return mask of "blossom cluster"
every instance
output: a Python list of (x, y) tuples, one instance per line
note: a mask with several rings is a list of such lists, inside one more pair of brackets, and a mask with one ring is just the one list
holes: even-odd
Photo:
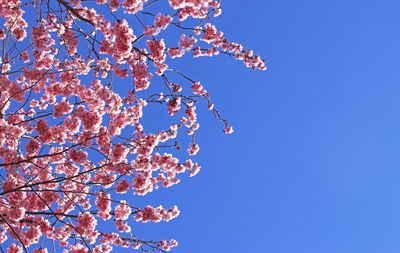
[[(199, 83), (173, 67), (174, 59), (192, 54), (194, 58), (202, 56), (227, 55), (244, 62), (247, 67), (265, 70), (265, 61), (238, 43), (230, 42), (210, 23), (202, 23), (221, 14), (220, 0), (168, 0), (169, 9), (160, 13), (148, 13), (146, 8), (158, 1), (134, 0), (99, 0), (95, 1), (57, 0), (40, 4), (36, 1), (25, 3), (20, 0), (0, 1), (0, 15), (4, 22), (0, 32), (3, 53), (0, 60), (0, 191), (0, 243), (8, 242), (8, 253), (27, 252), (48, 253), (42, 242), (55, 242), (62, 252), (110, 252), (120, 247), (165, 252), (178, 245), (175, 239), (146, 240), (130, 226), (135, 222), (167, 222), (177, 217), (180, 212), (176, 205), (171, 208), (147, 206), (135, 207), (131, 195), (143, 196), (161, 188), (176, 185), (187, 176), (192, 178), (201, 171), (201, 165), (191, 160), (201, 150), (195, 139), (199, 126), (197, 111), (203, 101), (218, 119), (224, 123), (223, 133), (232, 133), (233, 129), (215, 108), (206, 89)], [(170, 122), (157, 124), (157, 128), (145, 125), (143, 117), (149, 107), (160, 105), (166, 116), (170, 116)], [(178, 32), (173, 44), (164, 35), (174, 29)], [(114, 231), (105, 231), (100, 222), (111, 222)], [(199, 19), (199, 26), (191, 27), (187, 19)], [(27, 13), (33, 16), (31, 24), (26, 23)]]

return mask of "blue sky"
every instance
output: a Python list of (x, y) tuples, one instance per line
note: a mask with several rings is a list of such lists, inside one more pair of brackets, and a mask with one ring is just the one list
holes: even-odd
[(354, 0), (320, 1), (316, 0), (294, 1), (255, 0), (247, 2), (231, 0), (222, 2), (223, 13), (216, 21), (217, 28), (221, 29), (230, 40), (240, 42), (268, 59), (268, 70), (264, 72), (247, 69), (241, 63), (222, 56), (198, 60), (193, 65), (183, 66), (184, 70), (197, 80), (201, 80), (211, 94), (216, 105), (235, 128), (234, 134), (227, 136), (221, 133), (221, 125), (205, 111), (199, 114), (201, 127), (197, 138), (201, 146), (198, 159), (204, 168), (195, 178), (184, 178), (181, 183), (171, 188), (159, 190), (143, 198), (137, 198), (138, 203), (162, 204), (166, 206), (177, 204), (182, 211), (180, 217), (168, 223), (136, 225), (132, 228), (148, 238), (156, 238), (162, 235), (178, 239), (180, 244), (173, 252), (210, 252), (337, 253), (376, 253), (391, 253), (400, 251), (400, 49), (400, 1), (364, 1)]
[[(201, 163), (203, 169), (195, 178), (180, 177), (181, 183), (168, 189), (162, 188), (143, 197), (130, 197), (134, 206), (143, 207), (148, 204), (167, 207), (178, 205), (182, 215), (167, 223), (132, 224), (132, 232), (140, 238), (157, 240), (175, 238), (180, 245), (171, 252), (180, 253), (239, 253), (246, 252), (254, 253), (392, 253), (400, 251), (400, 30), (400, 1), (339, 0), (335, 1), (256, 0), (249, 1), (227, 0), (222, 2), (223, 14), (213, 22), (229, 40), (240, 42), (247, 48), (268, 59), (268, 71), (252, 71), (239, 62), (224, 56), (195, 59), (186, 56), (172, 64), (195, 80), (200, 80), (211, 95), (216, 106), (235, 129), (234, 135), (222, 134), (223, 125), (198, 105), (201, 126), (196, 137), (201, 149), (195, 161)], [(166, 110), (162, 107), (162, 114), (149, 113), (144, 119), (144, 127), (155, 128), (169, 121)], [(116, 89), (126, 90), (122, 83)], [(163, 12), (155, 7), (153, 12)]]

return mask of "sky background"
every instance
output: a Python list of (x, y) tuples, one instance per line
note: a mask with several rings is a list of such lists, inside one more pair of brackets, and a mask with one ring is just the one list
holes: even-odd
[[(193, 160), (200, 163), (204, 169), (195, 177), (180, 176), (181, 182), (173, 187), (155, 191), (144, 196), (129, 196), (132, 203), (138, 207), (162, 205), (167, 208), (177, 204), (182, 212), (179, 217), (167, 223), (132, 223), (132, 232), (145, 240), (177, 239), (180, 245), (171, 252), (178, 253), (392, 253), (400, 251), (400, 27), (400, 0), (340, 0), (332, 1), (310, 0), (251, 0), (226, 0), (222, 2), (223, 14), (212, 22), (231, 40), (239, 43), (268, 59), (268, 71), (254, 71), (247, 68), (240, 62), (225, 56), (199, 58), (185, 57), (170, 64), (195, 80), (200, 80), (211, 95), (216, 107), (236, 130), (232, 135), (222, 134), (223, 125), (212, 117), (211, 113), (198, 105), (200, 126), (196, 139), (202, 149)], [(164, 106), (159, 112), (153, 111), (145, 114), (144, 125), (150, 128), (165, 128), (169, 117)], [(117, 81), (117, 88), (126, 93), (128, 86)], [(154, 13), (164, 11), (154, 5)], [(132, 252), (116, 248), (117, 252)]]
[(184, 72), (202, 83), (211, 94), (216, 106), (236, 129), (233, 135), (221, 134), (222, 125), (206, 111), (199, 113), (201, 125), (197, 138), (201, 148), (196, 160), (202, 164), (203, 170), (194, 178), (183, 178), (181, 183), (173, 187), (156, 191), (136, 200), (138, 204), (162, 204), (167, 207), (177, 204), (182, 212), (178, 218), (167, 223), (135, 225), (131, 228), (146, 238), (156, 239), (161, 237), (178, 239), (180, 246), (171, 252), (212, 253), (230, 252), (279, 253), (392, 253), (400, 251), (400, 26), (400, 1), (339, 0), (335, 1), (305, 0), (258, 0), (248, 1), (231, 0), (222, 2), (223, 14), (215, 20), (217, 28), (223, 30), (228, 39), (242, 43), (268, 59), (268, 70), (263, 72), (245, 68), (242, 63), (223, 56), (200, 59), (184, 66)]

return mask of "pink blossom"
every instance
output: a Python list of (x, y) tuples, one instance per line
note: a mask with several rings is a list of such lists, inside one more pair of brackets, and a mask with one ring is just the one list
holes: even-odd
[(117, 53), (124, 54), (126, 54), (130, 52), (132, 48), (132, 42), (135, 38), (133, 31), (129, 26), (128, 22), (125, 19), (121, 21), (113, 24), (113, 29), (116, 36), (116, 49)]
[(22, 52), (20, 56), (21, 60), (25, 63), (29, 62), (30, 59), (29, 54), (26, 50)]
[(201, 170), (201, 166), (196, 163), (194, 166), (194, 169), (190, 171), (189, 176), (189, 177), (193, 177), (194, 176)]
[(147, 25), (145, 28), (144, 34), (147, 36), (152, 36), (157, 35), (160, 31), (160, 30), (152, 26)]
[(184, 6), (185, 0), (169, 0), (169, 2), (170, 6), (174, 8), (174, 9), (183, 8), (185, 5)]
[(34, 253), (48, 253), (48, 250), (45, 248), (42, 248), (38, 249), (34, 249)]
[(199, 39), (202, 40), (208, 43), (214, 42), (215, 41), (221, 38), (222, 38), (223, 33), (218, 33), (215, 27), (209, 23), (208, 23), (205, 25), (204, 36)]
[(150, 178), (143, 173), (138, 173), (133, 180), (132, 187), (133, 188), (135, 189), (136, 194), (140, 195), (144, 195), (147, 193), (152, 191), (153, 190), (153, 186), (151, 181)]
[(49, 143), (51, 140), (51, 133), (50, 133), (47, 121), (41, 120), (41, 119), (37, 121), (36, 125), (36, 129), (39, 135), (39, 140), (43, 142), (44, 143)]
[(170, 245), (171, 247), (175, 247), (179, 244), (178, 243), (175, 239), (171, 239), (170, 241)]
[(20, 102), (23, 102), (25, 99), (25, 95), (26, 91), (23, 90), (22, 87), (15, 82), (10, 82), (9, 85), (8, 91), (11, 96), (11, 98)]
[(63, 100), (63, 101), (54, 105), (54, 109), (53, 116), (55, 118), (60, 117), (71, 112), (72, 112), (73, 107), (67, 100)]
[(115, 222), (116, 228), (117, 226), (118, 231), (123, 232), (127, 232), (128, 234), (131, 230), (131, 228), (127, 223), (120, 220), (118, 220)]
[(18, 246), (14, 243), (10, 245), (7, 250), (7, 253), (21, 253), (23, 252), (22, 247)]
[(196, 155), (197, 153), (200, 149), (198, 145), (196, 144), (192, 144), (194, 143), (190, 144), (189, 145), (190, 148), (188, 150), (189, 155)]
[(191, 86), (192, 89), (194, 94), (201, 95), (205, 94), (204, 93), (204, 90), (202, 85), (198, 82), (194, 82)]
[(157, 14), (156, 19), (155, 17), (154, 23), (155, 27), (162, 29), (166, 29), (167, 26), (171, 23), (172, 19), (173, 18), (169, 16), (165, 16), (161, 14)]
[(142, 64), (136, 64), (138, 65), (133, 65), (133, 73), (135, 88), (136, 91), (138, 91), (146, 89), (149, 87), (149, 80), (151, 79), (152, 75), (148, 72), (147, 67), (146, 65)]
[(96, 132), (100, 129), (99, 128), (102, 121), (102, 118), (98, 112), (83, 111), (77, 115), (81, 119), (86, 130), (94, 132)]
[(89, 252), (87, 248), (83, 245), (79, 243), (74, 245), (69, 246), (69, 253), (85, 253)]
[(161, 63), (164, 62), (166, 57), (164, 53), (165, 48), (165, 44), (163, 39), (159, 40), (154, 40), (156, 39), (149, 41), (151, 40), (146, 41), (146, 44), (149, 48), (151, 55), (150, 53), (150, 57), (156, 61)]
[(112, 252), (113, 248), (111, 245), (105, 244), (107, 245), (97, 245), (93, 250), (94, 253), (108, 253)]
[(122, 5), (127, 13), (134, 14), (138, 11), (142, 10), (143, 6), (143, 3), (148, 0), (124, 0)]
[(181, 102), (181, 98), (179, 97), (175, 97), (167, 103), (167, 110), (170, 116), (171, 116), (179, 112), (181, 107), (180, 106)]
[(118, 11), (117, 10), (121, 4), (119, 0), (109, 0), (109, 6), (112, 12)]
[(78, 225), (76, 228), (82, 235), (93, 236), (97, 225), (97, 221), (93, 215), (87, 212), (88, 213), (82, 213), (78, 215)]
[(128, 70), (126, 69), (120, 69), (119, 66), (121, 65), (117, 64), (114, 67), (114, 69), (115, 75), (121, 78), (126, 78), (128, 75)]
[(12, 220), (17, 221), (21, 220), (24, 217), (26, 209), (22, 207), (12, 207), (7, 210), (7, 217)]
[(25, 241), (26, 246), (33, 244), (35, 244), (39, 242), (39, 239), (41, 236), (42, 235), (40, 230), (38, 226), (31, 226), (25, 234), (25, 238), (24, 238), (26, 242)]
[(81, 150), (77, 150), (71, 149), (68, 154), (69, 154), (71, 160), (72, 160), (77, 163), (81, 164), (85, 162), (87, 159), (87, 153), (85, 151)]
[(32, 139), (25, 145), (25, 149), (28, 154), (37, 154), (40, 149), (41, 145), (37, 140), (33, 139)]
[[(187, 172), (191, 178), (201, 170), (200, 165), (190, 160), (180, 161), (174, 152), (181, 150), (181, 145), (189, 145), (188, 155), (195, 155), (200, 150), (193, 138), (199, 127), (195, 102), (205, 100), (207, 106), (225, 125), (224, 133), (232, 133), (233, 129), (213, 107), (210, 95), (199, 82), (192, 81), (192, 77), (178, 69), (178, 58), (189, 52), (195, 57), (216, 55), (222, 53), (242, 62), (248, 67), (255, 69), (266, 69), (266, 61), (238, 43), (230, 41), (210, 23), (203, 25), (202, 20), (210, 20), (221, 13), (220, 0), (168, 0), (164, 7), (160, 1), (134, 0), (100, 0), (92, 1), (72, 0), (58, 1), (57, 10), (47, 12), (46, 8), (14, 0), (0, 2), (0, 15), (4, 20), (4, 26), (0, 31), (0, 40), (11, 43), (1, 62), (0, 89), (0, 143), (0, 158), (3, 164), (3, 181), (1, 185), (3, 196), (0, 200), (0, 213), (5, 221), (0, 226), (0, 242), (8, 246), (7, 253), (23, 252), (23, 245), (29, 252), (46, 253), (50, 250), (35, 244), (43, 239), (55, 241), (60, 252), (81, 253), (91, 251), (97, 253), (111, 252), (116, 247), (161, 251), (167, 251), (178, 245), (175, 240), (143, 241), (139, 230), (131, 232), (130, 215), (137, 221), (148, 222), (170, 221), (181, 213), (175, 205), (169, 209), (147, 205), (144, 209), (134, 207), (121, 195), (131, 190), (134, 195), (143, 195), (163, 187), (170, 187), (180, 182), (179, 174)], [(146, 114), (158, 105), (164, 106), (171, 117), (171, 124), (162, 124), (163, 115), (149, 128)], [(175, 46), (162, 37), (163, 33), (178, 34), (178, 42)], [(112, 224), (109, 232), (97, 230), (100, 218)], [(151, 13), (159, 3), (163, 14)], [(154, 73), (160, 77), (150, 86)], [(137, 18), (129, 15), (138, 13), (146, 7)], [(178, 135), (179, 131), (193, 136)], [(187, 144), (186, 139), (191, 139), (194, 143)], [(187, 17), (195, 20), (183, 22)], [(29, 24), (23, 18), (29, 16)], [(171, 31), (163, 31), (171, 25)], [(198, 39), (203, 45), (198, 47)], [(135, 33), (144, 33), (137, 37)]]
[(188, 119), (192, 122), (196, 122), (197, 118), (195, 110), (196, 110), (196, 107), (194, 106), (189, 106), (185, 111), (186, 114)]
[(110, 214), (111, 208), (110, 194), (107, 194), (101, 191), (102, 192), (96, 192), (96, 199), (95, 203), (99, 211), (97, 215), (105, 220), (107, 220), (112, 217), (111, 216)]
[(168, 49), (167, 50), (167, 51), (171, 58), (176, 58), (180, 57), (184, 55), (184, 51), (178, 48), (170, 48)]
[(145, 223), (149, 221), (158, 222), (160, 222), (162, 218), (159, 213), (159, 211), (155, 208), (151, 206), (147, 205), (143, 210), (141, 215), (141, 219), (140, 220)]
[(111, 161), (117, 163), (122, 162), (126, 157), (129, 151), (130, 150), (123, 145), (124, 144), (118, 143), (119, 144), (115, 145), (112, 151), (111, 156)]
[(33, 27), (31, 32), (32, 34), (34, 46), (39, 50), (47, 52), (49, 51), (49, 48), (47, 44), (50, 37), (48, 33), (45, 28), (46, 27), (40, 26), (42, 27)]
[(222, 131), (225, 133), (229, 134), (233, 133), (233, 128), (229, 126), (225, 126), (227, 127)]
[(197, 41), (197, 39), (192, 37), (189, 37), (184, 34), (182, 34), (179, 41), (179, 47), (184, 50), (190, 50), (194, 45)]
[(119, 205), (115, 208), (115, 219), (120, 220), (124, 220), (128, 219), (130, 214), (131, 214), (131, 209), (127, 203), (125, 202), (127, 201), (121, 201)]
[(12, 32), (12, 34), (17, 41), (21, 41), (24, 40), (27, 35), (26, 30), (20, 27), (15, 28)]
[(115, 187), (117, 193), (126, 193), (129, 189), (131, 185), (130, 186), (129, 182), (124, 179), (123, 179), (117, 184), (116, 189)]

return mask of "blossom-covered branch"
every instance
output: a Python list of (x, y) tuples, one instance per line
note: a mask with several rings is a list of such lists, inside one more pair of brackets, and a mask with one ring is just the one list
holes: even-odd
[[(72, 0), (6, 0), (0, 0), (0, 14), (3, 24), (0, 30), (1, 59), (0, 66), (0, 198), (0, 244), (7, 245), (7, 253), (28, 252), (109, 252), (118, 247), (129, 247), (145, 252), (150, 251), (165, 252), (178, 245), (175, 239), (149, 240), (131, 232), (133, 222), (167, 222), (177, 217), (180, 212), (176, 206), (168, 208), (150, 206), (136, 207), (129, 200), (131, 195), (145, 195), (161, 187), (170, 187), (180, 182), (184, 175), (195, 176), (202, 168), (190, 159), (201, 150), (195, 138), (199, 125), (196, 110), (203, 103), (223, 125), (223, 133), (232, 133), (233, 129), (214, 106), (210, 95), (200, 82), (173, 66), (173, 59), (185, 56), (199, 57), (221, 55), (233, 57), (253, 69), (266, 70), (265, 61), (239, 44), (228, 40), (209, 20), (221, 14), (220, 1), (206, 0), (171, 0), (167, 1), (125, 0), (98, 0), (94, 1)], [(171, 121), (159, 123), (156, 129), (143, 124), (143, 114), (151, 114), (152, 107), (163, 107)], [(99, 219), (109, 222), (108, 230), (97, 225)], [(186, 158), (181, 161), (175, 156), (180, 151)], [(157, 5), (162, 13), (152, 13)]]

